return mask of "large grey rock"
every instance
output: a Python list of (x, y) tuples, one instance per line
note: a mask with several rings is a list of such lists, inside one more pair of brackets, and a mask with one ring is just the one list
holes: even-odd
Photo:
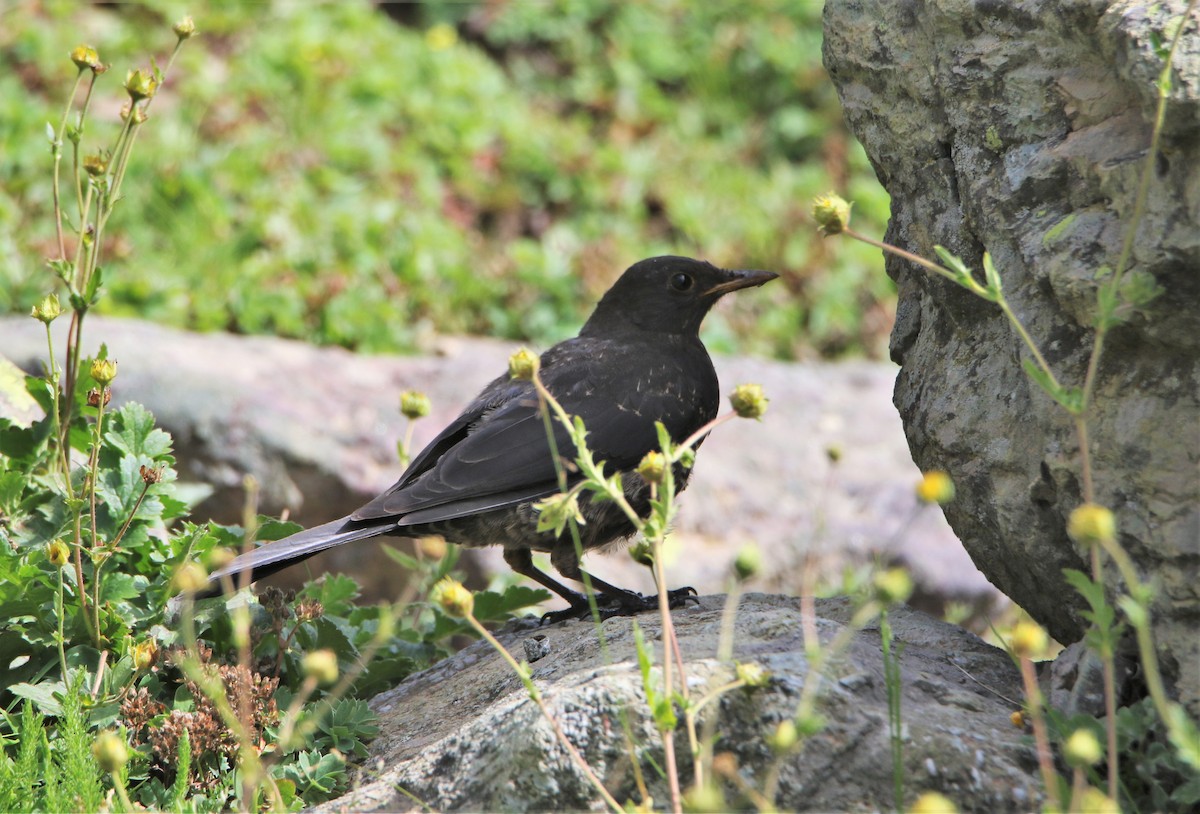
[[(175, 438), (179, 468), (186, 478), (213, 486), (214, 495), (198, 507), (197, 515), (236, 523), (241, 516), (244, 474), (254, 474), (262, 489), (262, 512), (285, 512), (306, 526), (345, 515), (391, 484), (401, 473), (394, 447), (406, 428), (398, 410), (399, 393), (410, 388), (428, 393), (434, 413), (415, 425), (414, 446), (428, 442), (483, 385), (504, 369), (513, 344), (477, 339), (440, 339), (432, 354), (418, 357), (372, 357), (275, 338), (190, 333), (130, 320), (88, 318), (84, 337), (90, 353), (103, 340), (120, 366), (113, 399), (140, 401)], [(889, 396), (895, 373), (893, 365), (865, 363), (799, 365), (719, 357), (718, 372), (726, 390), (743, 381), (761, 382), (773, 401), (762, 422), (736, 421), (722, 426), (705, 442), (667, 554), (670, 580), (708, 592), (724, 590), (731, 560), (743, 542), (758, 541), (770, 566), (762, 585), (776, 591), (799, 592), (801, 561), (811, 552), (824, 575), (836, 578), (842, 567), (870, 560), (877, 554), (909, 563), (924, 593), (987, 605), (998, 595), (971, 563), (938, 511), (917, 511), (911, 488), (920, 475), (911, 461)], [(369, 595), (393, 597), (405, 576), (371, 542), (340, 548), (311, 563), (312, 574), (328, 569), (350, 572), (365, 581)], [(42, 325), (26, 317), (0, 318), (0, 351), (28, 370), (37, 370), (45, 349)], [(598, 576), (648, 593), (653, 587), (647, 571), (621, 555), (589, 559)], [(506, 570), (496, 549), (468, 550), (463, 560), (474, 575)], [(836, 445), (843, 458), (832, 472), (825, 451)], [(310, 571), (301, 566), (286, 575), (298, 579)]]
[[(830, 0), (825, 9), (825, 61), (854, 130), (893, 199), (888, 241), (928, 256), (942, 243), (978, 269), (983, 251), (990, 252), (1014, 309), (1066, 385), (1082, 385), (1093, 340), (1092, 323), (1101, 268), (1117, 265), (1150, 139), (1161, 60), (1154, 50), (1179, 24), (1185, 0), (1158, 3), (1049, 0), (1022, 2)], [(1129, 273), (1160, 285), (1163, 294), (1111, 334), (1099, 368), (1090, 428), (1096, 501), (1116, 510), (1122, 543), (1147, 578), (1157, 582), (1154, 627), (1166, 671), (1195, 714), (1200, 710), (1200, 368), (1200, 36), (1193, 16), (1177, 53), (1161, 151), (1150, 178), (1148, 205), (1134, 239)], [(922, 468), (944, 467), (959, 484), (959, 497), (945, 512), (979, 568), (1005, 593), (1067, 643), (1083, 634), (1083, 601), (1062, 577), (1062, 568), (1088, 569), (1087, 554), (1072, 544), (1065, 531), (1066, 516), (1082, 502), (1079, 443), (1072, 420), (1022, 373), (1023, 345), (995, 307), (903, 261), (888, 259), (888, 271), (899, 283), (900, 301), (891, 354), (902, 366), (894, 394), (914, 458)]]
[[(538, 811), (603, 810), (603, 803), (571, 759), (517, 677), (487, 643), (479, 642), (375, 698), (371, 705), (380, 715), (381, 736), (372, 743), (358, 790), (322, 806), (322, 811)], [(766, 688), (728, 692), (709, 710), (718, 715), (716, 752), (731, 751), (744, 784), (759, 790), (773, 757), (765, 739), (782, 720), (793, 717), (805, 683), (824, 682), (818, 708), (828, 725), (784, 764), (777, 804), (784, 811), (890, 811), (893, 801), (887, 701), (878, 628), (873, 625), (857, 634), (823, 680), (811, 670), (805, 655), (799, 599), (756, 594), (742, 598), (736, 617), (734, 659), (766, 666), (774, 678)], [(907, 608), (890, 613), (896, 639), (904, 645), (901, 659), (904, 779), (907, 803), (923, 790), (941, 790), (964, 811), (1037, 811), (1041, 797), (1035, 755), (1025, 733), (1012, 727), (1010, 715), (1021, 697), (1019, 674), (1007, 655), (961, 629)], [(531, 664), (532, 676), (565, 733), (619, 803), (639, 799), (622, 721), (625, 714), (656, 808), (670, 798), (656, 767), (664, 765), (661, 741), (648, 714), (633, 639), (634, 618), (609, 619), (602, 624), (606, 650), (597, 645), (597, 632), (589, 621), (502, 632), (499, 639), (521, 659), (525, 640), (541, 635), (539, 647), (548, 654)], [(693, 699), (733, 679), (733, 665), (716, 658), (725, 596), (705, 596), (698, 605), (672, 613)], [(818, 600), (814, 628), (826, 646), (847, 624), (853, 609), (846, 600)], [(648, 612), (635, 618), (661, 665), (660, 619)], [(680, 731), (675, 742), (684, 789), (692, 776), (686, 738)], [(740, 810), (754, 809), (727, 785), (728, 801)]]

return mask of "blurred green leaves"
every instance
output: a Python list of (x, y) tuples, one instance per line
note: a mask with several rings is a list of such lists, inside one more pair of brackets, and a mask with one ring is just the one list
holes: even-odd
[[(883, 231), (888, 201), (843, 125), (835, 93), (820, 65), (820, 5), (801, 1), (759, 0), (735, 4), (586, 2), (403, 6), (401, 25), (370, 4), (204, 4), (188, 7), (202, 32), (181, 55), (180, 69), (161, 91), (128, 181), (154, 193), (119, 205), (111, 223), (111, 262), (121, 266), (102, 309), (207, 330), (275, 333), (374, 351), (418, 348), (432, 332), (489, 334), (544, 344), (572, 333), (594, 300), (627, 264), (656, 253), (697, 254), (720, 264), (769, 268), (786, 273), (773, 297), (746, 298), (716, 312), (705, 335), (716, 350), (742, 349), (780, 356), (882, 352), (894, 295), (875, 251), (845, 243), (829, 253), (803, 211), (812, 196), (831, 187), (847, 191), (866, 230)], [(103, 34), (105, 58), (119, 74), (136, 65), (138, 33), (172, 18), (147, 5), (96, 7), (49, 3), (6, 12), (0, 59), (0, 309), (27, 312), (47, 291), (47, 272), (32, 259), (50, 255), (49, 196), (37, 183), (46, 166), (45, 125), (63, 101), (53, 96), (75, 69), (60, 44)], [(116, 121), (118, 98), (96, 98), (94, 130)]]

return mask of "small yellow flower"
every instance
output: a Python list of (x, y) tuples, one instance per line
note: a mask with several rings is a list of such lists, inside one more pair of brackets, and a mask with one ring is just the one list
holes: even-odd
[(911, 596), (913, 589), (912, 579), (906, 569), (899, 567), (894, 567), (876, 573), (873, 578), (873, 585), (877, 599), (884, 604), (889, 605), (905, 602)]
[(813, 200), (812, 215), (818, 226), (818, 230), (825, 236), (840, 234), (849, 226), (852, 204), (846, 201), (835, 193), (830, 192)]
[(909, 814), (956, 814), (957, 808), (951, 800), (938, 792), (926, 792), (921, 794), (908, 810)]
[(172, 29), (179, 40), (184, 40), (193, 36), (196, 30), (195, 23), (190, 15), (184, 17), (174, 24)]
[(693, 786), (683, 794), (680, 802), (683, 811), (689, 814), (702, 814), (727, 812), (729, 807), (722, 790), (716, 783), (707, 782), (701, 785)]
[(1029, 621), (1022, 621), (1013, 626), (1009, 641), (1010, 647), (1017, 656), (1023, 658), (1036, 659), (1044, 654), (1049, 644), (1049, 637), (1045, 630), (1035, 622)]
[(91, 362), (90, 373), (93, 379), (102, 387), (109, 385), (115, 378), (117, 374), (117, 361), (110, 359), (96, 359)]
[(433, 586), (429, 598), (431, 603), (437, 605), (449, 616), (456, 618), (464, 618), (472, 615), (474, 598), (472, 593), (457, 581), (448, 577), (443, 579)]
[(778, 725), (776, 729), (767, 739), (768, 744), (776, 754), (786, 753), (795, 746), (799, 738), (799, 733), (795, 721), (791, 719), (786, 719)]
[(113, 774), (119, 771), (128, 761), (129, 749), (123, 737), (111, 730), (107, 730), (100, 733), (93, 743), (92, 752), (100, 768), (107, 773)]
[(757, 384), (741, 384), (736, 387), (729, 397), (732, 408), (739, 417), (758, 419), (765, 413), (769, 400), (765, 395), (761, 386)]
[(1014, 727), (1020, 729), (1024, 729), (1026, 724), (1024, 715), (1022, 711), (1018, 710), (1010, 714), (1010, 720)]
[(737, 679), (743, 682), (747, 687), (762, 687), (766, 685), (770, 678), (770, 673), (760, 665), (756, 663), (751, 662), (749, 663), (737, 663), (735, 667), (735, 675)]
[(454, 46), (458, 40), (458, 35), (455, 28), (445, 23), (439, 23), (428, 29), (425, 34), (425, 39), (427, 44), (431, 50), (438, 51), (446, 50)]
[(134, 646), (132, 656), (133, 662), (136, 669), (140, 671), (146, 670), (153, 666), (157, 660), (158, 652), (158, 644), (152, 639), (147, 639)]
[(208, 575), (203, 566), (194, 561), (188, 561), (179, 566), (174, 575), (172, 582), (174, 589), (181, 593), (196, 593), (207, 587)]
[(134, 103), (141, 100), (152, 98), (157, 90), (158, 82), (151, 72), (141, 69), (136, 69), (128, 72), (124, 87)]
[(1067, 739), (1063, 745), (1063, 754), (1068, 764), (1075, 768), (1085, 768), (1099, 763), (1104, 758), (1104, 750), (1099, 740), (1090, 729), (1081, 728), (1074, 731)]
[(74, 48), (70, 54), (70, 58), (77, 66), (81, 71), (85, 69), (90, 69), (94, 72), (99, 73), (103, 73), (103, 66), (98, 56), (96, 49), (89, 45), (81, 44)]
[(427, 535), (417, 539), (417, 544), (420, 549), (421, 553), (430, 558), (439, 560), (444, 557), (448, 549), (447, 543), (444, 537), (440, 535)]
[(69, 548), (63, 540), (56, 539), (46, 545), (46, 552), (47, 558), (52, 565), (57, 568), (62, 568), (68, 563), (69, 557)]
[(944, 505), (954, 499), (956, 492), (954, 482), (946, 472), (939, 470), (933, 470), (924, 474), (916, 489), (916, 495), (922, 503)]
[(643, 458), (639, 464), (636, 471), (647, 483), (660, 484), (664, 481), (666, 473), (666, 458), (658, 451), (649, 451)]
[(1073, 802), (1073, 810), (1085, 814), (1121, 814), (1121, 807), (1103, 792), (1090, 786), (1080, 795), (1081, 799)]
[(403, 415), (411, 420), (415, 420), (427, 416), (431, 411), (431, 402), (427, 395), (418, 391), (410, 390), (402, 393), (400, 399), (400, 408)]
[(1110, 509), (1094, 503), (1085, 503), (1075, 508), (1070, 515), (1067, 528), (1069, 536), (1079, 544), (1090, 545), (1116, 540), (1116, 524), (1114, 515)]
[(34, 306), (31, 312), (32, 317), (48, 325), (62, 313), (61, 305), (57, 295), (51, 293), (44, 298), (38, 305)]
[(302, 661), (302, 668), (305, 675), (316, 679), (319, 684), (326, 685), (332, 684), (338, 679), (339, 669), (336, 653), (330, 649), (319, 649), (305, 654)]
[(540, 361), (538, 357), (525, 348), (522, 348), (510, 356), (509, 363), (509, 370), (511, 378), (519, 380), (532, 380), (539, 369)]

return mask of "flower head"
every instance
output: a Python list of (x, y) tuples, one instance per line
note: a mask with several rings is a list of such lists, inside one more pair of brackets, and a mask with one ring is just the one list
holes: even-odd
[(456, 618), (464, 618), (472, 614), (474, 598), (472, 593), (457, 581), (448, 577), (443, 579), (433, 586), (429, 596), (430, 602), (438, 606), (449, 616)]
[(755, 384), (741, 384), (736, 387), (729, 397), (732, 408), (739, 417), (758, 419), (765, 413), (769, 400), (765, 395), (761, 385)]
[(946, 472), (939, 470), (931, 470), (923, 475), (922, 479), (916, 488), (917, 497), (922, 503), (944, 505), (954, 499), (956, 491), (954, 482)]
[(54, 567), (61, 568), (67, 564), (69, 557), (69, 549), (66, 543), (60, 539), (56, 539), (46, 545), (46, 552), (47, 558)]
[(184, 40), (193, 36), (196, 30), (195, 23), (190, 15), (184, 17), (174, 24), (172, 29), (179, 40)]
[(849, 225), (852, 204), (846, 201), (835, 193), (830, 192), (813, 200), (812, 215), (818, 226), (819, 231), (826, 236), (838, 234), (844, 231)]
[(75, 47), (70, 53), (70, 58), (80, 70), (89, 69), (98, 74), (103, 72), (105, 69), (98, 56), (96, 49), (89, 45), (82, 44)]
[(428, 415), (431, 410), (431, 402), (427, 395), (418, 391), (410, 390), (402, 393), (400, 399), (400, 405), (401, 413), (410, 420), (415, 420)]
[(150, 71), (139, 69), (128, 71), (124, 86), (132, 101), (136, 102), (153, 97), (158, 87), (158, 81)]
[(509, 370), (511, 378), (519, 380), (532, 380), (538, 371), (540, 364), (539, 358), (527, 349), (522, 348), (510, 356), (509, 363)]
[(314, 678), (319, 684), (326, 685), (332, 684), (337, 680), (339, 673), (339, 667), (336, 653), (330, 649), (320, 649), (306, 653), (302, 661), (302, 668), (305, 675)]
[(93, 379), (102, 387), (109, 385), (115, 378), (117, 374), (117, 364), (116, 360), (108, 359), (96, 359), (92, 361), (90, 368), (90, 373)]
[(34, 306), (31, 312), (32, 317), (48, 325), (62, 313), (61, 305), (56, 294), (51, 293), (44, 298), (38, 305)]
[(1112, 511), (1106, 507), (1092, 503), (1086, 503), (1075, 508), (1070, 514), (1067, 528), (1069, 536), (1078, 543), (1089, 545), (1116, 540), (1116, 522)]

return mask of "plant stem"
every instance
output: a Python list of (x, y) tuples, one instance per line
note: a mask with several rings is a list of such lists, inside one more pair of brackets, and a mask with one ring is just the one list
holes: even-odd
[(63, 112), (53, 145), (53, 179), (52, 190), (56, 232), (60, 258), (65, 259), (66, 252), (64, 236), (62, 226), (62, 212), (60, 194), (60, 167), (62, 152), (62, 143), (67, 120), (85, 69), (81, 67), (78, 71), (77, 75)]
[(575, 746), (566, 736), (558, 722), (547, 706), (540, 692), (525, 669), (516, 661), (505, 647), (472, 615), (468, 615), (466, 619), (479, 635), (507, 662), (509, 666), (519, 677), (525, 686), (529, 696), (535, 703), (552, 728), (556, 736), (576, 764), (613, 812), (621, 814), (624, 810), (608, 791)]
[(1036, 678), (1032, 661), (1026, 655), (1019, 658), (1021, 673), (1034, 733), (1038, 763), (1045, 788), (1048, 802), (1045, 808), (1050, 811), (1062, 811), (1058, 786), (1058, 776), (1054, 769), (1045, 720), (1042, 709), (1042, 697)]

